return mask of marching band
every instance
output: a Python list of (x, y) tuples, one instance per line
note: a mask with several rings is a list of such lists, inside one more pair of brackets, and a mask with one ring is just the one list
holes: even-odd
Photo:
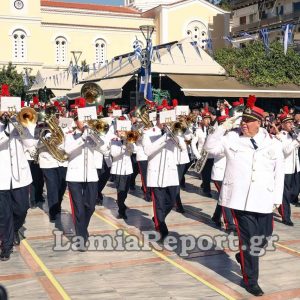
[[(216, 109), (209, 107), (189, 113), (174, 100), (171, 107), (165, 99), (160, 106), (147, 100), (144, 105), (124, 116), (119, 106), (113, 103), (108, 110), (107, 117), (103, 117), (102, 106), (98, 108), (93, 119), (82, 117), (83, 111), (96, 101), (91, 91), (87, 90), (84, 98), (78, 98), (68, 112), (61, 103), (56, 102), (44, 107), (35, 99), (30, 107), (24, 107), (18, 112), (2, 111), (1, 105), (0, 126), (0, 159), (4, 172), (0, 172), (0, 236), (1, 248), (0, 261), (9, 260), (14, 245), (20, 245), (20, 229), (24, 224), (28, 208), (43, 200), (43, 184), (46, 186), (50, 222), (55, 221), (60, 212), (64, 194), (68, 189), (76, 233), (84, 242), (84, 246), (77, 247), (79, 251), (86, 251), (89, 236), (88, 227), (96, 205), (103, 205), (103, 190), (112, 175), (117, 192), (118, 218), (127, 219), (127, 207), (125, 203), (130, 188), (134, 189), (137, 172), (141, 175), (144, 200), (153, 203), (153, 225), (160, 234), (161, 244), (168, 235), (167, 216), (174, 207), (179, 213), (184, 213), (184, 200), (180, 196), (180, 187), (184, 185), (184, 176), (188, 169), (201, 174), (203, 196), (211, 197), (211, 180), (215, 183), (220, 198), (211, 220), (218, 228), (222, 226), (221, 218), (223, 214), (225, 230), (237, 232), (240, 243), (240, 253), (235, 256), (241, 267), (245, 289), (256, 296), (264, 294), (258, 284), (258, 257), (250, 254), (250, 238), (257, 235), (271, 236), (272, 232), (273, 209), (277, 208), (285, 225), (294, 226), (291, 217), (291, 204), (298, 205), (298, 197), (300, 190), (300, 171), (299, 156), (300, 140), (299, 123), (286, 108), (271, 125), (264, 111), (255, 105), (255, 96), (249, 96), (246, 106), (241, 100), (230, 105), (226, 100)], [(71, 123), (64, 127), (59, 121), (67, 117)], [(265, 238), (259, 247), (264, 248), (266, 242)]]

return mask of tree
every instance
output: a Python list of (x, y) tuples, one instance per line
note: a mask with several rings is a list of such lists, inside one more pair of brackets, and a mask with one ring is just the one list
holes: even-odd
[(23, 79), (23, 75), (17, 72), (16, 67), (17, 66), (13, 66), (11, 62), (6, 66), (3, 66), (2, 70), (0, 70), (0, 85), (5, 84), (9, 85), (10, 94), (13, 96), (18, 96), (24, 98), (25, 98), (25, 90), (32, 86), (34, 78), (35, 77), (29, 77), (29, 86), (25, 87)]
[(263, 44), (260, 40), (247, 44), (245, 48), (226, 48), (220, 49), (215, 52), (215, 58), (217, 62), (223, 66), (229, 75), (244, 83), (254, 86), (274, 86), (291, 83), (298, 85), (300, 85), (300, 55), (291, 48), (289, 48), (286, 55), (284, 55), (283, 46), (280, 42), (274, 42), (270, 44), (270, 50), (267, 54)]

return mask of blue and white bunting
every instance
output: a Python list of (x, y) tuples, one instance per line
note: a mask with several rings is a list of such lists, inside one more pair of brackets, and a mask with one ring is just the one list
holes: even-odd
[(177, 46), (181, 52), (183, 56), (185, 62), (186, 64), (186, 60), (183, 49), (183, 45), (181, 43), (177, 43)]

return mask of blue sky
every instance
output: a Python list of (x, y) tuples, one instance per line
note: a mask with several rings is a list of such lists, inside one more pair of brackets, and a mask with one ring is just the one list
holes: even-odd
[(63, 0), (63, 2), (72, 2), (87, 3), (102, 4), (111, 5), (115, 5), (119, 6), (124, 4), (124, 1), (122, 0)]

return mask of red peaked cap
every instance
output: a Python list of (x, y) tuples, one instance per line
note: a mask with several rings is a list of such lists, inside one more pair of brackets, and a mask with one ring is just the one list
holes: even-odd
[(293, 116), (289, 115), (289, 110), (288, 106), (284, 106), (283, 109), (284, 112), (279, 116), (279, 118), (282, 124), (283, 123), (288, 122), (288, 121), (292, 121), (294, 120)]
[(21, 108), (25, 107), (25, 101), (23, 99), (21, 102)]
[(148, 99), (145, 99), (145, 103), (150, 109), (154, 109), (156, 107), (156, 103), (155, 102)]
[(173, 99), (172, 102), (172, 106), (174, 107), (178, 106), (178, 100), (177, 99)]
[(70, 105), (70, 108), (73, 109), (82, 108), (86, 107), (86, 102), (85, 98), (76, 98), (75, 100), (75, 104)]
[(161, 105), (157, 106), (157, 110), (158, 112), (166, 110), (168, 110), (172, 109), (172, 107), (168, 105), (168, 103), (167, 99), (163, 99)]
[(112, 102), (111, 106), (109, 106), (107, 110), (108, 112), (112, 112), (114, 110), (119, 110), (122, 108), (114, 102)]
[(232, 103), (232, 106), (235, 107), (239, 106), (244, 105), (244, 99), (243, 98), (239, 98), (239, 101), (236, 101)]
[(101, 114), (103, 110), (103, 106), (99, 105), (97, 109), (97, 115)]
[(7, 96), (10, 96), (9, 89), (9, 85), (5, 84), (2, 84), (1, 89), (1, 96), (5, 96), (3, 97)]
[(209, 112), (208, 107), (205, 107), (203, 112), (202, 113), (201, 117), (202, 115), (202, 119), (207, 118), (211, 118), (211, 114)]
[(255, 105), (256, 100), (256, 96), (252, 95), (249, 95), (245, 109), (244, 109), (242, 117), (246, 117), (252, 119), (260, 121), (264, 118), (264, 110), (256, 106)]
[(223, 116), (219, 116), (217, 119), (217, 121), (219, 125), (223, 123), (228, 117), (229, 119), (229, 116), (227, 115), (221, 115)]
[(125, 116), (121, 116), (117, 119), (119, 120), (123, 120), (122, 121), (126, 120)]
[(38, 96), (33, 96), (33, 105), (39, 105), (39, 100)]

